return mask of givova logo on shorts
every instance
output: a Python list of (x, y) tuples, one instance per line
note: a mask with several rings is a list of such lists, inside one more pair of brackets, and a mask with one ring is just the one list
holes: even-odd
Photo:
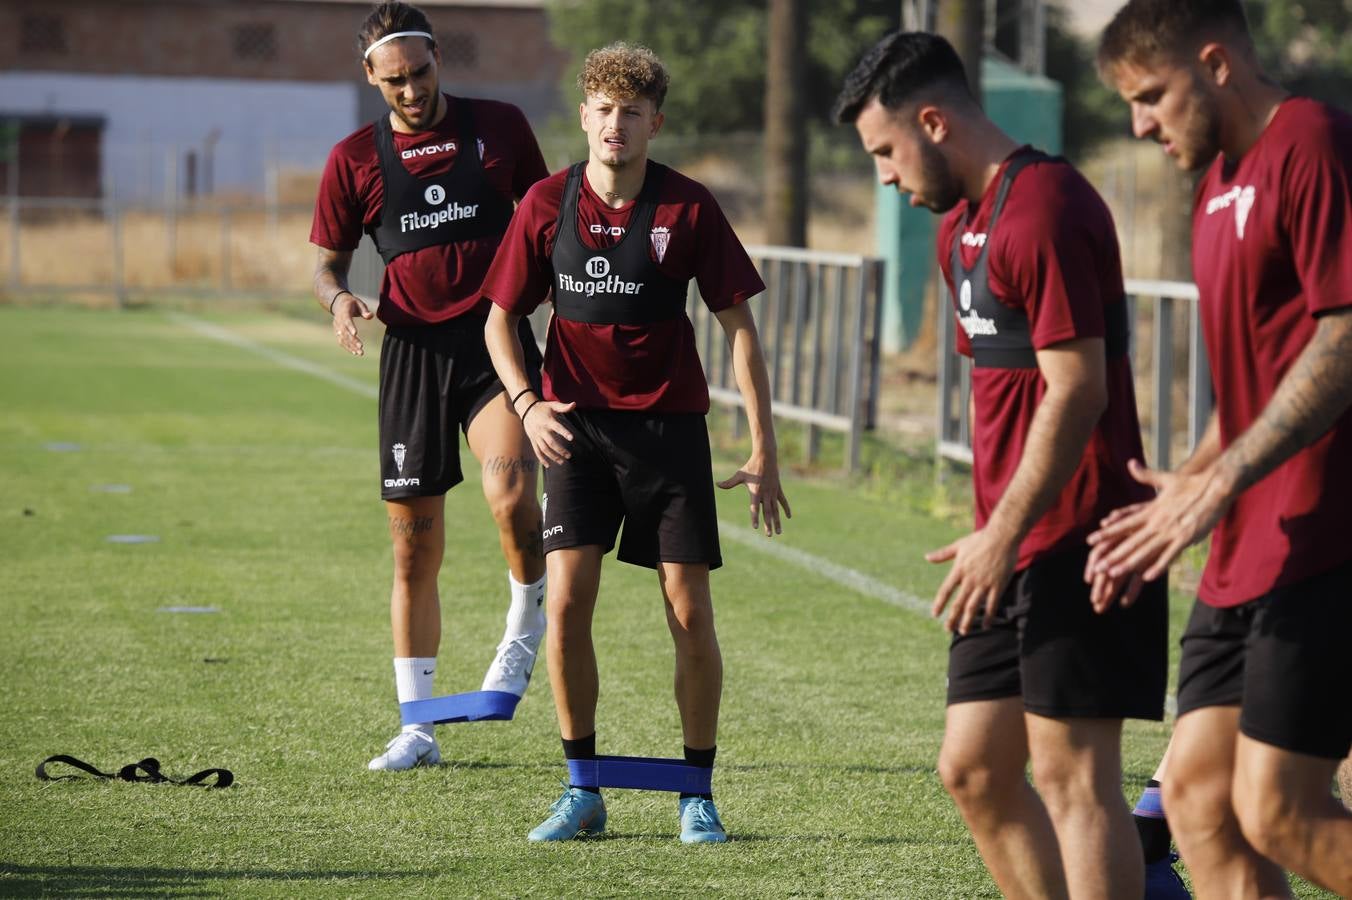
[(394, 443), (391, 449), (392, 455), (398, 472), (401, 477), (384, 479), (383, 484), (385, 488), (420, 486), (420, 478), (402, 478), (402, 473), (407, 451), (406, 445), (402, 443)]
[[(549, 528), (545, 528), (541, 536), (546, 539), (554, 535), (562, 533), (564, 529), (563, 525), (558, 525)], [(547, 521), (548, 499), (547, 492), (542, 494), (541, 508), (542, 516), (542, 521)]]

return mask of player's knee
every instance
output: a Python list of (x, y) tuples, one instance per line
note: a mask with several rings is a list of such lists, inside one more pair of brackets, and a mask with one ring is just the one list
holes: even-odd
[(714, 636), (714, 617), (711, 605), (706, 603), (693, 602), (673, 603), (667, 618), (673, 634), (679, 638), (684, 637), (702, 640)]
[(395, 579), (411, 583), (437, 577), (444, 553), (442, 545), (408, 540), (396, 540), (393, 545)]
[(941, 750), (938, 767), (939, 776), (947, 792), (961, 807), (987, 805), (1001, 794), (1006, 779), (1001, 772), (979, 756), (946, 746)]
[(516, 485), (485, 492), (487, 503), (499, 530), (519, 535), (539, 529), (541, 516), (538, 502), (533, 492), (520, 485)]
[(1279, 792), (1258, 794), (1247, 793), (1233, 797), (1234, 810), (1244, 837), (1257, 852), (1288, 868), (1292, 853), (1307, 845), (1306, 819), (1292, 798)]
[(1171, 759), (1171, 768), (1161, 787), (1162, 801), (1172, 828), (1176, 831), (1213, 833), (1224, 827), (1224, 823), (1230, 814), (1231, 801), (1229, 780), (1220, 773), (1220, 777), (1198, 773), (1192, 777), (1172, 766)]

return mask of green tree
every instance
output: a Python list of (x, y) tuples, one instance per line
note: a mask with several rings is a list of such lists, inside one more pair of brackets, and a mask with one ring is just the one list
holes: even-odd
[[(763, 124), (767, 21), (766, 0), (551, 0), (550, 13), (552, 38), (568, 55), (563, 94), (569, 105), (577, 101), (575, 77), (588, 50), (619, 40), (643, 44), (654, 50), (667, 66), (673, 82), (664, 109), (668, 119), (666, 128), (677, 134), (760, 131)], [(900, 3), (895, 0), (838, 0), (810, 4), (807, 53), (808, 119), (824, 123), (845, 74), (868, 47), (899, 22)]]
[(1346, 108), (1352, 103), (1352, 0), (1246, 0), (1245, 6), (1259, 55), (1266, 72), (1281, 84), (1295, 92)]

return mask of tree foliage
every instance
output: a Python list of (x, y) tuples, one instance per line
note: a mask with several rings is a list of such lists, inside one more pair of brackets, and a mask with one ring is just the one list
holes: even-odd
[[(552, 38), (568, 55), (563, 95), (573, 102), (579, 97), (574, 80), (587, 51), (618, 40), (647, 45), (663, 59), (672, 79), (664, 110), (668, 115), (666, 129), (678, 134), (758, 131), (762, 128), (766, 49), (766, 5), (764, 0), (552, 0), (550, 11)], [(809, 118), (824, 122), (845, 74), (863, 52), (899, 21), (900, 3), (895, 0), (837, 0), (831, 3), (810, 3), (807, 53)]]
[(1279, 83), (1295, 92), (1346, 108), (1352, 103), (1352, 0), (1246, 0), (1245, 6), (1259, 55), (1266, 72)]

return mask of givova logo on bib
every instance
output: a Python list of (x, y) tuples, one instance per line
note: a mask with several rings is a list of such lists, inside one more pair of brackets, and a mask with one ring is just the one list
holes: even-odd
[(611, 267), (608, 259), (598, 255), (588, 259), (584, 266), (584, 271), (592, 280), (579, 279), (565, 272), (558, 272), (558, 286), (560, 290), (572, 293), (580, 293), (590, 298), (599, 295), (635, 295), (641, 292), (644, 283), (628, 281), (611, 274)]
[[(415, 231), (426, 228), (435, 228), (449, 222), (471, 219), (477, 215), (478, 204), (462, 204), (452, 201), (441, 208), (429, 213), (408, 213), (401, 216), (401, 232)], [(429, 206), (436, 207), (446, 202), (447, 195), (443, 186), (433, 183), (424, 190), (424, 199)]]

